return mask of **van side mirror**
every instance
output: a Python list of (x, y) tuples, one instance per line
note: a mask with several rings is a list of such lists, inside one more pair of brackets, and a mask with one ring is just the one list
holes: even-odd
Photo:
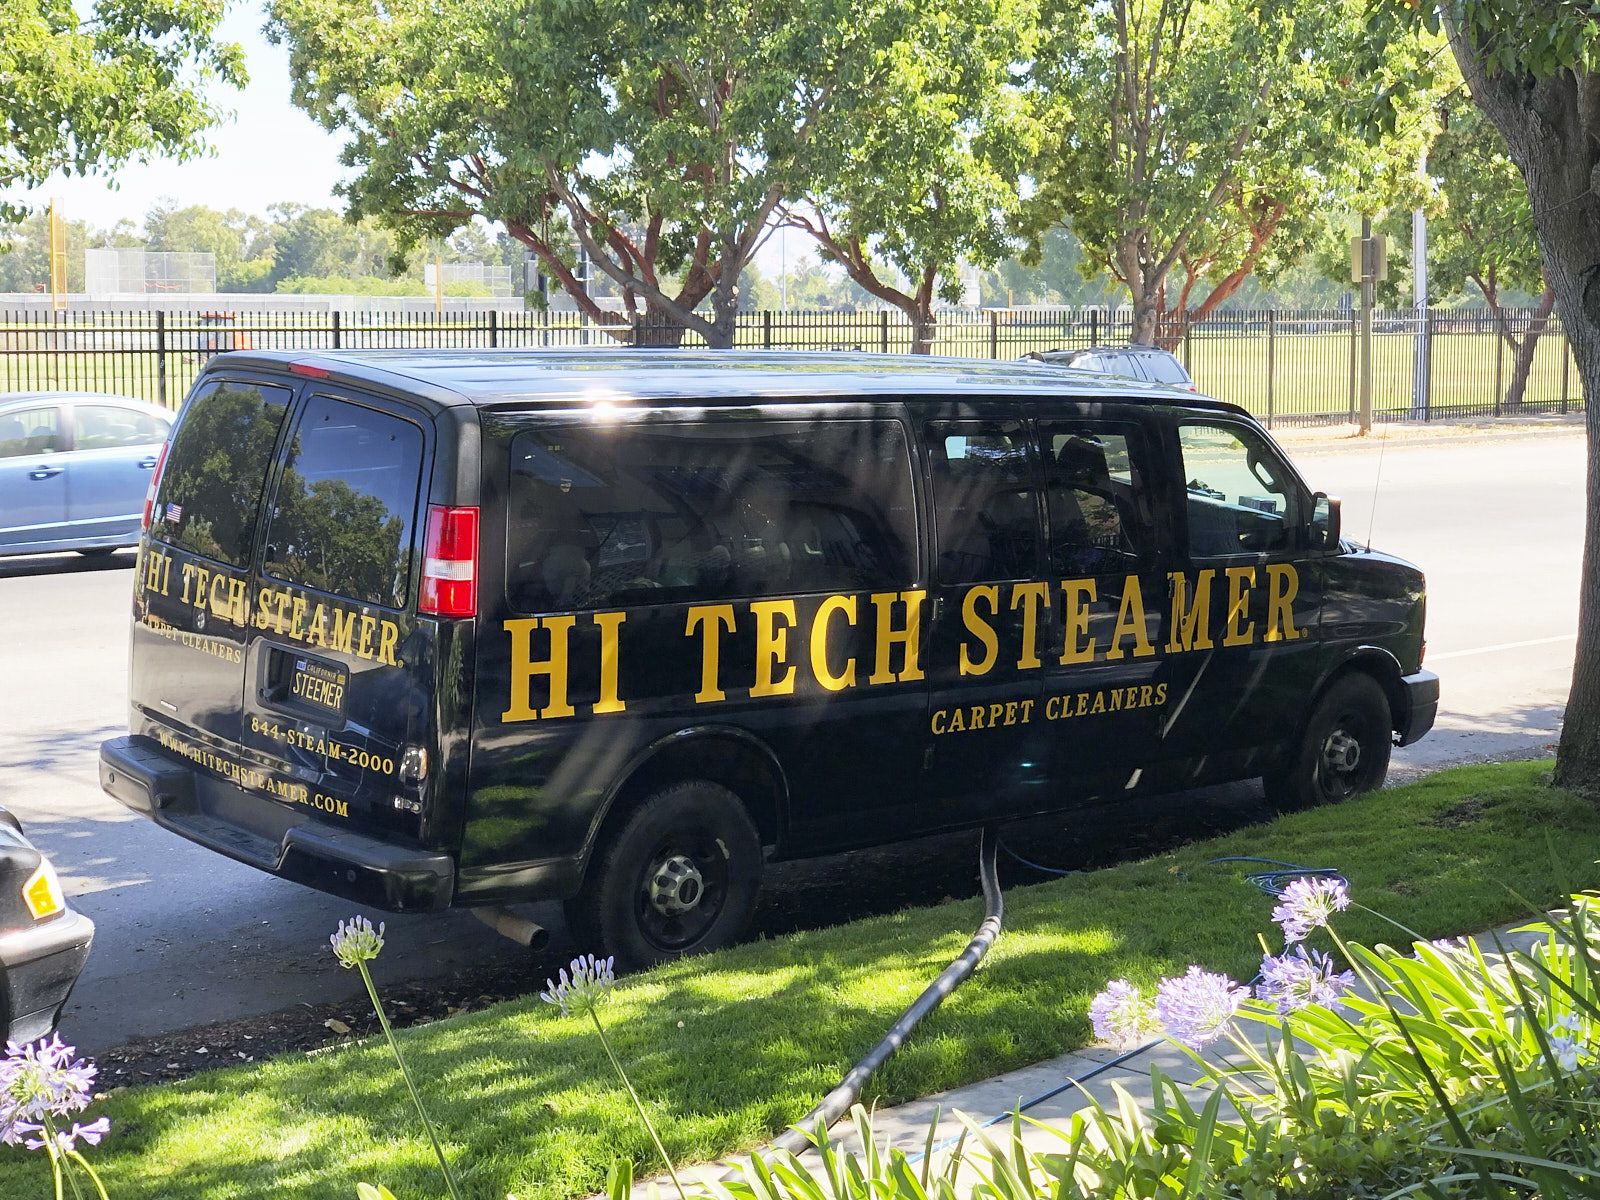
[(1314, 496), (1314, 506), (1311, 524), (1311, 548), (1337, 553), (1341, 544), (1341, 503), (1339, 499), (1318, 491)]

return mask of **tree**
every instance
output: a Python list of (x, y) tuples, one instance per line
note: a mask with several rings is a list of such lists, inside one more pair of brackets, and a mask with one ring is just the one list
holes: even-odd
[[(1346, 121), (1350, 84), (1345, 48), (1360, 28), (1361, 0), (1308, 5), (1288, 0), (1111, 0), (1087, 9), (1069, 0), (1050, 0), (1034, 76), (1047, 131), (1027, 227), (1033, 235), (1067, 219), (1085, 246), (1087, 270), (1105, 270), (1130, 290), (1136, 342), (1181, 338), (1183, 320), (1204, 319), (1258, 269), (1288, 266), (1308, 244), (1318, 216), (1337, 197), (1399, 178), (1399, 164), (1415, 164), (1418, 129), (1370, 144)], [(1384, 71), (1403, 70), (1421, 51), (1413, 33), (1392, 45)], [(1195, 313), (1182, 312), (1178, 327), (1161, 329), (1169, 306), (1184, 311), (1198, 287), (1205, 293)], [(1175, 296), (1169, 292), (1175, 271), (1182, 276)]]
[(262, 218), (236, 210), (221, 211), (202, 205), (178, 206), (170, 200), (159, 203), (146, 214), (144, 226), (149, 250), (212, 254), (215, 260), (217, 286), (220, 291), (265, 291), (273, 266), (273, 239), (270, 226)]
[(1063, 222), (1048, 227), (1021, 254), (998, 263), (982, 282), (983, 302), (988, 306), (1043, 304), (1115, 306), (1126, 302), (1126, 290), (1103, 271), (1090, 267), (1086, 274), (1084, 248), (1067, 223)]
[(293, 278), (334, 276), (390, 278), (394, 273), (390, 268), (398, 256), (396, 236), (373, 221), (350, 220), (330, 208), (313, 208), (297, 204), (277, 204), (268, 209), (274, 220), (272, 281), (276, 285)]
[[(1556, 294), (1545, 278), (1535, 238), (1528, 192), (1499, 132), (1465, 96), (1457, 98), (1429, 152), (1428, 172), (1438, 183), (1440, 205), (1430, 224), (1429, 279), (1442, 289), (1459, 290), (1471, 284), (1485, 301), (1496, 331), (1513, 363), (1504, 394), (1504, 403), (1513, 409), (1521, 404), (1539, 340), (1547, 328)], [(1537, 298), (1528, 326), (1519, 336), (1508, 313), (1507, 292), (1533, 294)]]
[[(1600, 194), (1594, 183), (1600, 176), (1600, 25), (1588, 6), (1566, 3), (1529, 3), (1525, 0), (1454, 0), (1446, 6), (1414, 5), (1407, 0), (1375, 0), (1368, 48), (1375, 59), (1394, 36), (1406, 36), (1418, 24), (1444, 31), (1473, 102), (1504, 138), (1507, 152), (1525, 181), (1540, 258), (1571, 345), (1584, 392), (1588, 458), (1584, 546), (1574, 673), (1557, 754), (1556, 783), (1595, 794), (1600, 787), (1600, 269)], [(1408, 98), (1407, 80), (1401, 79), (1387, 92), (1383, 110), (1367, 118), (1367, 125), (1379, 133)]]
[(825, 260), (843, 267), (849, 278), (879, 302), (900, 309), (912, 323), (912, 352), (930, 354), (935, 334), (935, 300), (959, 303), (963, 284), (955, 269), (962, 263), (990, 267), (1012, 247), (1007, 224), (1019, 206), (1019, 178), (1034, 147), (1033, 126), (1012, 76), (1014, 62), (1029, 60), (1038, 17), (1031, 0), (979, 0), (924, 8), (904, 36), (888, 48), (874, 97), (857, 97), (871, 117), (844, 125), (844, 135), (821, 146), (816, 179), (802, 200), (786, 208), (784, 220), (814, 237)]
[[(41, 185), (52, 173), (87, 174), (160, 153), (185, 157), (197, 152), (201, 135), (219, 115), (205, 96), (211, 84), (242, 85), (245, 79), (241, 49), (214, 37), (225, 6), (222, 0), (97, 0), (86, 19), (72, 0), (4, 0), (4, 34), (0, 44), (0, 188), (29, 188)], [(23, 214), (23, 205), (0, 201), (0, 217), (15, 220)]]
[(273, 0), (269, 29), (289, 49), (295, 100), (326, 127), (349, 134), (345, 160), (358, 170), (346, 189), (353, 214), (378, 218), (399, 232), (401, 253), (452, 232), (476, 216), (500, 223), (539, 258), (543, 269), (594, 319), (609, 318), (575, 275), (578, 249), (617, 287), (625, 318), (634, 328), (664, 326), (669, 342), (688, 328), (718, 347), (731, 344), (739, 276), (761, 243), (779, 200), (808, 185), (817, 144), (837, 136), (855, 94), (872, 87), (882, 70), (880, 59), (914, 16), (892, 0), (817, 0), (800, 6), (769, 0), (737, 0), (712, 6), (693, 0), (599, 0), (583, 5), (506, 0)]

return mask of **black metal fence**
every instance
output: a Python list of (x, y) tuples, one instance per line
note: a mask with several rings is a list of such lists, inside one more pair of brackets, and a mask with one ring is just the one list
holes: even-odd
[[(57, 389), (115, 392), (177, 407), (204, 361), (221, 352), (246, 348), (331, 349), (454, 347), (617, 347), (635, 342), (661, 344), (663, 330), (598, 324), (569, 313), (488, 311), (419, 316), (411, 313), (259, 313), (77, 310), (61, 313), (30, 311), (0, 314), (0, 392)], [(1521, 310), (1498, 322), (1487, 311), (1395, 310), (1375, 313), (1373, 325), (1373, 413), (1375, 420), (1428, 420), (1556, 412), (1581, 407), (1581, 388), (1560, 320)], [(1196, 325), (1173, 318), (1160, 337), (1186, 363), (1202, 392), (1240, 404), (1269, 422), (1336, 422), (1356, 419), (1359, 401), (1360, 324), (1355, 312), (1339, 311), (1239, 311), (1214, 314)], [(941, 312), (933, 350), (941, 354), (1008, 360), (1036, 351), (1126, 343), (1133, 327), (1129, 310), (1031, 308)], [(740, 314), (735, 345), (746, 348), (905, 352), (910, 348), (911, 326), (897, 311), (816, 313), (762, 311)], [(690, 333), (682, 344), (702, 343)]]

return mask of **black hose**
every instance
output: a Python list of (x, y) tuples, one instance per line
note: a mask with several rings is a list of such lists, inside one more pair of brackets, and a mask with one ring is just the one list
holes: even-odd
[(985, 917), (962, 953), (938, 975), (896, 1021), (872, 1050), (851, 1068), (842, 1080), (795, 1126), (769, 1144), (763, 1154), (784, 1151), (798, 1155), (811, 1145), (810, 1135), (820, 1123), (826, 1129), (850, 1111), (873, 1073), (902, 1046), (915, 1027), (964, 981), (971, 976), (1000, 933), (1004, 914), (1004, 903), (997, 872), (998, 836), (993, 826), (985, 826), (980, 840), (979, 871), (985, 905)]

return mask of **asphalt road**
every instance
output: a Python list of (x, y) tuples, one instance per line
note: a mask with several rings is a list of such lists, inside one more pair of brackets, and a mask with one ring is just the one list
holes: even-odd
[[(58, 865), (74, 901), (98, 923), (96, 947), (64, 1024), (66, 1034), (91, 1053), (137, 1036), (350, 996), (360, 984), (334, 965), (325, 939), (351, 905), (268, 877), (189, 844), (130, 815), (99, 792), (96, 775), (97, 743), (124, 729), (130, 554), (96, 562), (70, 555), (0, 560), (0, 804), (11, 807)], [(1357, 448), (1299, 445), (1293, 455), (1311, 485), (1343, 497), (1346, 535), (1392, 550), (1429, 571), (1429, 666), (1444, 676), (1444, 710), (1433, 736), (1395, 755), (1397, 776), (1469, 759), (1537, 754), (1553, 746), (1571, 672), (1582, 521), (1583, 443), (1580, 431), (1423, 444)], [(955, 893), (969, 870), (964, 846), (942, 855), (890, 850), (877, 855), (907, 870), (883, 870), (849, 858), (783, 869), (760, 921), (767, 932)], [(461, 913), (432, 917), (391, 917), (383, 970), (392, 977), (433, 977), (472, 963), (526, 961), (525, 953)], [(1204, 792), (1172, 806), (1196, 833), (1260, 816), (1260, 798), (1251, 784)], [(549, 904), (529, 913), (559, 930), (559, 911)], [(1084, 850), (1087, 862), (1128, 848), (1103, 845)], [(550, 957), (567, 951), (558, 932)], [(542, 980), (548, 963), (527, 961)], [(868, 881), (893, 879), (890, 893)]]

